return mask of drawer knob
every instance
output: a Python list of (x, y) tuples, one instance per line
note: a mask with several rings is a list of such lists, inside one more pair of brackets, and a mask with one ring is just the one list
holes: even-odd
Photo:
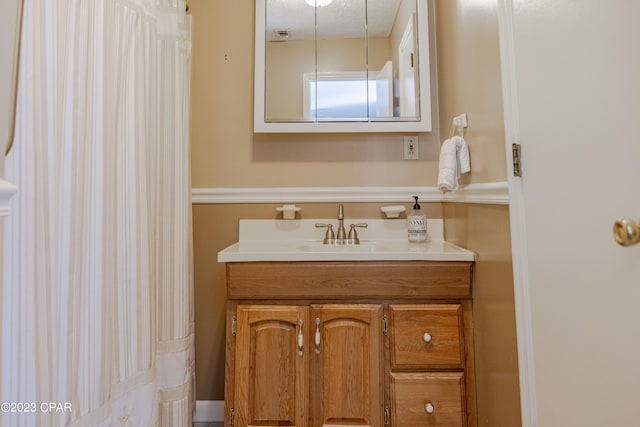
[(423, 340), (427, 343), (430, 343), (432, 339), (432, 335), (427, 332), (425, 332), (423, 336)]
[(425, 409), (426, 413), (431, 414), (434, 412), (434, 407), (431, 403), (427, 403), (425, 406)]

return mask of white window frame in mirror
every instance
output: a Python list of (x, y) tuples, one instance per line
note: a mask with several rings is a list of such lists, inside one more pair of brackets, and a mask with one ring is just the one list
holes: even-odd
[(338, 122), (320, 121), (298, 122), (265, 122), (265, 73), (266, 55), (265, 48), (266, 0), (256, 0), (255, 31), (255, 53), (254, 90), (254, 133), (355, 133), (378, 132), (430, 132), (432, 128), (430, 56), (429, 33), (428, 1), (417, 1), (418, 43), (418, 69), (420, 93), (420, 120), (412, 121), (378, 121), (370, 119), (366, 121), (350, 121)]

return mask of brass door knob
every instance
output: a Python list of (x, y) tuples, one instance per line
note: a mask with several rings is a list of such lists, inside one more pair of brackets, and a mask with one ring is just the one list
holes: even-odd
[(627, 218), (621, 218), (616, 220), (613, 227), (613, 231), (616, 242), (622, 246), (631, 246), (639, 242), (640, 242), (640, 228), (639, 223), (635, 221)]

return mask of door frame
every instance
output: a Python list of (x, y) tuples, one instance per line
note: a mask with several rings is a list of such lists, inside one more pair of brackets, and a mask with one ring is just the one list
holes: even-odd
[(522, 427), (538, 427), (538, 418), (534, 361), (533, 332), (531, 310), (531, 297), (528, 270), (528, 263), (526, 225), (523, 178), (514, 176), (512, 143), (521, 143), (518, 114), (518, 102), (513, 29), (514, 17), (513, 0), (498, 0), (498, 16), (505, 132), (505, 145), (507, 164), (507, 178), (509, 189), (509, 201), (515, 310), (518, 354), (518, 361)]

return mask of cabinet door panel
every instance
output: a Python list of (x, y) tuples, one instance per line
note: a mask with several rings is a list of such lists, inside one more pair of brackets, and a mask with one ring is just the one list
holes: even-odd
[[(238, 306), (237, 317), (235, 385), (236, 426), (269, 426), (280, 425), (306, 427), (308, 397), (307, 390), (308, 352), (310, 348), (306, 332), (308, 315), (308, 308), (293, 306)], [(300, 332), (302, 332), (302, 351), (299, 347)]]
[(319, 319), (318, 330), (320, 334), (320, 344), (313, 357), (311, 380), (313, 393), (312, 406), (314, 410), (312, 426), (381, 426), (383, 402), (382, 351), (381, 331), (382, 307), (377, 305), (317, 305), (312, 308), (311, 325), (315, 332), (317, 318)]

